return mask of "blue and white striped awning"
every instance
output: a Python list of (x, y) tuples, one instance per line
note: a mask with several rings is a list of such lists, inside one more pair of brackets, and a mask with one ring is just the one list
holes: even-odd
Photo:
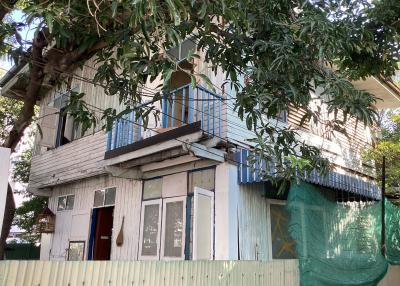
[[(350, 175), (340, 174), (330, 170), (326, 176), (322, 176), (314, 169), (311, 173), (304, 172), (303, 174), (299, 174), (299, 178), (307, 182), (319, 185), (326, 187), (349, 192), (371, 198), (379, 200), (381, 199), (381, 191), (379, 187), (375, 182), (369, 181), (365, 181), (359, 178)], [(267, 169), (273, 177), (273, 163), (269, 163), (264, 161), (261, 163), (258, 162), (252, 165), (251, 164), (248, 159), (250, 151), (246, 149), (241, 149), (236, 155), (236, 160), (238, 163), (238, 180), (239, 184), (246, 184), (264, 182), (262, 175)]]

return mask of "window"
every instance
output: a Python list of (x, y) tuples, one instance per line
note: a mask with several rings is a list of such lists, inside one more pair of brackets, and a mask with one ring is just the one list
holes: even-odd
[(111, 188), (109, 188), (101, 190), (96, 190), (94, 196), (94, 207), (98, 207), (111, 206), (115, 204), (116, 190), (115, 186)]
[(144, 181), (143, 190), (143, 200), (159, 198), (161, 197), (162, 189), (162, 180), (161, 178), (157, 178), (157, 179), (148, 180)]
[[(69, 114), (64, 111), (68, 102), (70, 95), (70, 91), (65, 92), (60, 94), (56, 97), (53, 100), (49, 105), (53, 105), (51, 106), (58, 111), (58, 119), (56, 123), (56, 126), (53, 133), (55, 138), (55, 143), (53, 140), (52, 147), (58, 147), (66, 144), (72, 141), (82, 137), (81, 125), (74, 121), (74, 118)], [(72, 90), (76, 90), (75, 88)]]
[(207, 190), (212, 191), (214, 191), (215, 187), (215, 169), (213, 168), (208, 168), (210, 169), (205, 169), (197, 171), (193, 171), (189, 173), (189, 193), (193, 193), (194, 192), (194, 188), (197, 187)]
[(142, 219), (141, 224), (141, 228), (139, 252), (139, 258), (144, 260), (151, 259), (158, 259), (160, 239), (160, 233), (161, 211), (161, 199), (156, 200), (148, 201), (142, 203), (142, 211), (141, 215)]
[[(184, 172), (144, 181), (143, 186), (143, 197), (141, 215), (139, 251), (139, 259), (144, 260), (168, 260), (199, 259), (208, 260), (213, 259), (213, 251), (214, 206), (214, 169), (206, 169), (198, 172), (188, 173)], [(191, 178), (189, 189), (194, 189), (188, 197), (188, 177)], [(203, 188), (196, 186), (200, 184)], [(211, 190), (204, 189), (209, 187)]]
[(287, 111), (281, 111), (278, 115), (277, 113), (276, 119), (281, 122), (286, 123), (287, 121), (288, 114)]
[(184, 259), (185, 233), (185, 228), (186, 224), (185, 220), (186, 216), (186, 197), (176, 197), (174, 198), (170, 198), (145, 201), (142, 204), (142, 215), (140, 240), (139, 259), (146, 260), (158, 260), (160, 257), (167, 260), (173, 260)]
[(295, 247), (295, 242), (290, 236), (288, 230), (289, 214), (285, 208), (285, 205), (281, 202), (277, 202), (273, 201), (269, 203), (270, 225), (270, 232), (271, 242), (270, 251), (272, 259), (293, 259), (297, 258)]
[(84, 256), (85, 242), (83, 241), (71, 241), (70, 243), (69, 241), (68, 255), (68, 259), (66, 260), (73, 261), (80, 261), (84, 260)]
[(74, 205), (74, 195), (65, 195), (67, 196), (62, 196), (58, 197), (58, 201), (57, 210), (58, 211), (72, 210)]
[(177, 61), (181, 61), (187, 58), (189, 54), (189, 51), (195, 51), (196, 47), (196, 46), (195, 42), (191, 39), (187, 39), (185, 40), (177, 46), (174, 47), (168, 50), (167, 53)]
[(210, 191), (195, 187), (194, 192), (194, 205), (193, 228), (193, 260), (213, 260), (213, 244), (212, 244), (214, 233), (214, 193)]
[(72, 141), (73, 124), (73, 120), (71, 116), (64, 112), (65, 108), (61, 108), (63, 109), (60, 109), (59, 119), (57, 131), (56, 143), (56, 147), (58, 147), (66, 144)]
[(168, 198), (163, 201), (163, 217), (162, 242), (163, 246), (161, 252), (161, 257), (167, 259), (171, 260), (180, 259), (184, 259), (184, 248), (185, 236), (184, 231), (186, 224), (185, 225), (186, 203), (186, 197), (177, 197), (175, 198)]

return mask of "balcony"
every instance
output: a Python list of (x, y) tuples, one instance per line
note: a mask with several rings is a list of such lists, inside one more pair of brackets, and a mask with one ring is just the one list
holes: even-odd
[(172, 91), (163, 97), (161, 112), (161, 124), (151, 126), (149, 125), (147, 130), (144, 130), (141, 118), (137, 119), (134, 111), (125, 115), (114, 123), (112, 130), (108, 132), (107, 139), (107, 153), (141, 141), (140, 147), (144, 147), (155, 141), (153, 137), (157, 137), (161, 140), (167, 140), (189, 132), (192, 130), (199, 129), (203, 132), (204, 136), (210, 138), (215, 137), (222, 138), (223, 120), (223, 97), (212, 92), (201, 86), (197, 86), (193, 88), (191, 84), (187, 84)]

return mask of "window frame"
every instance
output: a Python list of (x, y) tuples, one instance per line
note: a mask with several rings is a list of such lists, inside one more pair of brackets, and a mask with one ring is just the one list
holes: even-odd
[[(274, 259), (273, 257), (272, 248), (272, 244), (271, 221), (271, 210), (270, 208), (271, 204), (281, 205), (285, 206), (287, 204), (286, 200), (267, 199), (267, 212), (268, 216), (267, 220), (268, 228), (268, 233), (269, 241), (268, 239), (269, 248), (269, 252), (268, 259), (272, 261), (273, 260), (280, 260), (278, 259)], [(304, 206), (305, 205), (301, 205), (300, 209), (300, 213), (302, 224), (303, 249), (303, 252), (306, 256), (308, 251), (307, 249), (307, 245), (306, 241), (307, 239), (307, 235), (303, 226), (305, 225)], [(322, 217), (324, 222), (324, 227), (323, 232), (326, 249), (328, 249), (327, 247), (328, 239), (327, 232), (325, 228), (326, 224), (326, 213), (322, 207), (315, 206), (311, 208), (316, 211), (320, 211), (322, 213)], [(298, 259), (298, 257), (295, 258), (292, 259)], [(288, 260), (290, 259), (286, 259), (284, 260)], [(298, 252), (297, 255), (298, 256)]]
[(196, 250), (198, 241), (197, 240), (197, 230), (196, 223), (198, 218), (196, 214), (196, 212), (198, 208), (198, 200), (199, 196), (197, 195), (203, 195), (209, 197), (211, 200), (211, 227), (210, 231), (211, 237), (210, 245), (211, 251), (210, 256), (210, 260), (214, 260), (214, 255), (215, 251), (214, 247), (215, 239), (215, 192), (211, 191), (197, 187), (194, 187), (193, 198), (193, 243), (192, 256), (192, 260), (198, 260)]
[[(160, 233), (162, 225), (161, 224), (162, 219), (163, 203), (162, 199), (160, 198), (161, 199), (157, 199), (142, 201), (141, 208), (140, 223), (140, 227), (139, 232), (140, 230), (139, 239), (139, 246), (138, 259), (141, 260), (159, 260), (160, 258), (160, 247), (161, 237)], [(144, 223), (144, 218), (145, 210), (147, 205), (154, 205), (156, 204), (160, 205), (159, 206), (158, 212), (159, 211), (158, 223), (157, 236), (157, 252), (155, 256), (143, 255), (142, 254), (143, 237)]]
[[(160, 248), (160, 252), (159, 254), (160, 260), (170, 261), (175, 260), (184, 260), (185, 258), (185, 253), (186, 231), (186, 209), (187, 195), (185, 196), (179, 196), (162, 199), (162, 207), (161, 212), (162, 216), (161, 231), (160, 242), (159, 246)], [(174, 257), (166, 256), (164, 255), (165, 237), (165, 233), (166, 227), (165, 229), (166, 221), (166, 204), (173, 202), (182, 202), (182, 223), (183, 227), (182, 232), (182, 237), (181, 256), (179, 257)]]
[[(86, 241), (82, 240), (79, 240), (75, 241), (69, 241), (68, 246), (67, 257), (67, 261), (84, 261), (85, 259), (85, 255)], [(70, 255), (71, 243), (79, 244), (83, 244), (83, 249), (82, 256), (80, 260), (70, 260)]]
[[(148, 179), (144, 179), (142, 183), (141, 198), (141, 202), (150, 201), (148, 200), (162, 199), (162, 181), (163, 177), (161, 176), (157, 176), (159, 177), (156, 177)], [(145, 192), (145, 186), (146, 182), (151, 181), (153, 180), (161, 180), (161, 185), (160, 196), (155, 197), (151, 198), (144, 198)]]
[[(57, 196), (57, 212), (72, 211), (74, 209), (75, 203), (75, 194), (71, 193), (72, 194), (69, 194)], [(60, 211), (59, 206), (59, 199), (63, 197), (66, 197), (66, 207), (65, 209), (61, 209)], [(67, 208), (68, 204), (67, 206), (68, 201), (68, 197), (69, 197), (72, 196), (74, 197), (74, 202), (71, 209), (69, 209)]]

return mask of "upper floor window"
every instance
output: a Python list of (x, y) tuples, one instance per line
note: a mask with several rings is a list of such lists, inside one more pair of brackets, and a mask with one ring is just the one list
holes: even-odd
[(56, 147), (61, 146), (68, 143), (72, 141), (73, 125), (73, 119), (66, 113), (64, 113), (64, 109), (63, 107), (60, 111), (58, 124), (57, 131), (56, 143)]
[(196, 43), (191, 39), (187, 39), (185, 40), (177, 46), (174, 47), (168, 50), (167, 53), (174, 59), (179, 62), (186, 59), (188, 57), (189, 53), (195, 51), (196, 47)]
[(46, 147), (52, 148), (61, 146), (81, 137), (82, 133), (80, 125), (75, 122), (72, 116), (65, 112), (65, 108), (67, 104), (69, 96), (69, 92), (65, 92), (55, 97), (48, 105), (43, 107), (41, 111), (41, 119), (39, 123), (41, 130), (41, 137), (39, 141), (39, 145)]
[(58, 200), (57, 211), (72, 210), (74, 206), (74, 195), (64, 195), (66, 196), (62, 196), (58, 197)]
[(281, 122), (286, 123), (288, 118), (288, 115), (287, 111), (281, 111), (278, 115), (277, 113), (276, 119)]

